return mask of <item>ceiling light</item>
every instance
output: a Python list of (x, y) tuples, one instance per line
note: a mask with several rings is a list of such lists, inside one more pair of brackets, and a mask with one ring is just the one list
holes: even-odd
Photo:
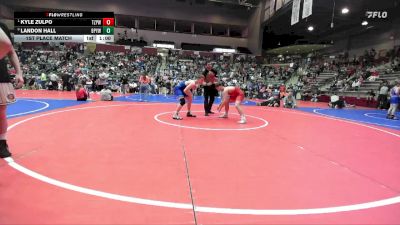
[(346, 14), (349, 13), (349, 9), (347, 7), (343, 7), (345, 8), (342, 8), (341, 12), (342, 14)]
[(366, 21), (364, 21), (360, 24), (363, 26), (369, 25), (368, 24), (368, 22)]
[(314, 29), (314, 27), (313, 26), (309, 26), (307, 29), (309, 30), (307, 31), (313, 31)]

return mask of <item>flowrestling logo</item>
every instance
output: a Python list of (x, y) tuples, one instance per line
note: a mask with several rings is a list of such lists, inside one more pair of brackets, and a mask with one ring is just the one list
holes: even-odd
[(367, 18), (376, 19), (374, 18), (382, 19), (386, 19), (388, 16), (388, 12), (386, 11), (366, 11), (366, 14)]

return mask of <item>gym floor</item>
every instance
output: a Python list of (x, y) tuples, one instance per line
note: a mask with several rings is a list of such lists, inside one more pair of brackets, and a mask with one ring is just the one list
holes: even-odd
[(239, 117), (233, 106), (228, 119), (219, 119), (217, 113), (207, 118), (202, 112), (202, 98), (197, 96), (192, 111), (199, 117), (175, 121), (171, 117), (176, 105), (176, 99), (172, 96), (150, 96), (147, 103), (138, 102), (138, 95), (118, 96), (111, 102), (100, 102), (97, 94), (91, 95), (94, 101), (82, 102), (74, 101), (74, 92), (38, 91), (18, 90), (19, 101), (8, 108), (9, 129), (8, 138), (13, 157), (0, 160), (0, 224), (400, 224), (400, 153), (398, 149), (400, 134), (400, 122), (385, 119), (385, 111), (362, 108), (337, 110), (327, 108), (325, 103), (300, 102), (297, 110), (253, 106), (255, 102), (245, 101), (244, 111), (247, 116), (248, 124), (237, 124)]

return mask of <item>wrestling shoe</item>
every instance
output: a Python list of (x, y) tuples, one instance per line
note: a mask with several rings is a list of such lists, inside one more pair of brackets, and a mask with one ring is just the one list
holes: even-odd
[(173, 117), (172, 118), (176, 120), (181, 120), (184, 118), (180, 117), (178, 116), (180, 115), (173, 115)]
[(242, 117), (240, 121), (237, 122), (240, 124), (245, 124), (247, 122), (245, 117)]
[(194, 115), (189, 112), (187, 113), (187, 117), (196, 117), (196, 115)]
[(218, 117), (220, 118), (228, 118), (228, 115), (227, 114), (223, 114)]
[(4, 158), (12, 156), (11, 155), (11, 153), (9, 151), (8, 146), (6, 142), (6, 140), (0, 140), (0, 158)]

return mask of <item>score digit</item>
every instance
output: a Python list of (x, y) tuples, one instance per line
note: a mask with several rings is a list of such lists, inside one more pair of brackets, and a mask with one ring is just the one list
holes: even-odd
[(103, 18), (103, 26), (114, 26), (114, 18)]
[(103, 31), (102, 34), (109, 35), (114, 34), (114, 27), (103, 27)]

